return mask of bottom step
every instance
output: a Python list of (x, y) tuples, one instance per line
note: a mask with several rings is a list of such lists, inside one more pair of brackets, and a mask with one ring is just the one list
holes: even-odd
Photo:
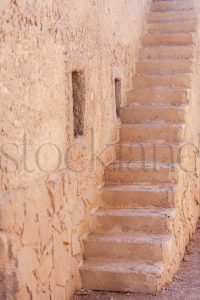
[(144, 263), (124, 262), (117, 262), (113, 263), (105, 262), (93, 262), (85, 262), (81, 269), (82, 283), (83, 288), (87, 289), (98, 290), (120, 291), (127, 292), (151, 293), (155, 293), (160, 290), (162, 283), (162, 275), (164, 272), (164, 267), (162, 263), (156, 263), (152, 264)]

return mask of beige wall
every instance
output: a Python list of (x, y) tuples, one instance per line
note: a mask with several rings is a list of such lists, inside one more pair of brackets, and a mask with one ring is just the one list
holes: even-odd
[[(113, 142), (117, 139), (116, 130), (118, 123), (115, 112), (114, 85), (114, 78), (119, 77), (122, 82), (122, 106), (126, 103), (125, 90), (132, 87), (132, 78), (141, 36), (145, 23), (145, 17), (150, 0), (46, 0), (42, 1), (30, 0), (0, 0), (1, 70), (1, 107), (0, 111), (1, 129), (1, 183), (0, 210), (1, 216), (0, 265), (2, 280), (0, 290), (9, 294), (16, 295), (17, 299), (51, 299), (68, 299), (76, 288), (80, 287), (79, 268), (82, 261), (83, 247), (83, 238), (89, 231), (89, 221), (92, 209), (98, 206), (98, 191), (103, 182), (102, 176), (104, 168), (100, 158), (106, 163), (114, 158), (112, 149), (103, 152), (105, 145)], [(85, 74), (86, 101), (85, 122), (85, 136), (78, 139), (73, 138), (73, 117), (71, 73), (74, 69), (83, 69)], [(69, 155), (70, 165), (64, 162), (66, 151)], [(60, 164), (58, 158), (62, 160)]]
[(193, 68), (193, 75), (192, 80), (193, 82), (192, 89), (186, 91), (189, 108), (185, 124), (184, 141), (181, 147), (179, 148), (180, 162), (178, 162), (179, 166), (178, 182), (175, 202), (176, 212), (175, 221), (172, 230), (174, 241), (173, 245), (169, 252), (171, 254), (169, 259), (170, 263), (168, 267), (169, 277), (170, 281), (179, 267), (187, 245), (192, 238), (195, 231), (196, 231), (196, 227), (200, 214), (200, 157), (199, 155), (200, 143), (200, 79), (200, 21), (199, 5), (198, 0), (193, 0), (192, 3), (196, 9), (198, 22), (197, 30), (194, 34), (196, 41), (196, 46), (194, 51)]

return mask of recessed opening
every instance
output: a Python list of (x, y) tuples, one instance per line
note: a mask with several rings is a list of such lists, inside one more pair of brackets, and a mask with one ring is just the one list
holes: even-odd
[(116, 110), (116, 114), (119, 119), (120, 114), (120, 110), (121, 98), (121, 80), (117, 78), (115, 78), (115, 96)]
[(85, 80), (84, 73), (85, 72), (76, 70), (72, 72), (72, 83), (73, 103), (73, 107), (74, 127), (74, 137), (76, 137), (83, 136), (84, 132), (84, 122), (85, 102)]

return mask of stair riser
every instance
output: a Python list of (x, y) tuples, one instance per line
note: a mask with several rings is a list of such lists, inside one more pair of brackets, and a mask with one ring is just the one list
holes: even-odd
[(134, 123), (140, 123), (152, 121), (168, 121), (175, 124), (179, 123), (183, 123), (185, 120), (187, 115), (187, 111), (184, 109), (179, 109), (175, 107), (173, 108), (129, 108), (131, 107), (124, 109), (121, 110), (121, 114), (120, 114), (122, 122), (123, 123), (129, 124)]
[(146, 35), (144, 39), (143, 44), (145, 46), (166, 46), (171, 45), (175, 46), (178, 45), (190, 45), (195, 43), (195, 39), (192, 34), (178, 34), (180, 35), (174, 34), (164, 34), (166, 35), (160, 34), (156, 34), (154, 35)]
[(196, 15), (195, 11), (191, 10), (192, 11), (187, 10), (189, 11), (177, 11), (155, 12), (151, 12), (149, 18), (149, 22), (154, 23), (176, 21), (188, 21), (196, 19)]
[(150, 293), (154, 293), (159, 290), (160, 284), (160, 279), (155, 278), (155, 276), (148, 274), (131, 273), (125, 272), (116, 273), (115, 271), (111, 272), (97, 271), (91, 272), (93, 271), (87, 271), (83, 269), (81, 273), (82, 273), (82, 283), (85, 289), (97, 290), (101, 290), (129, 292)]
[(151, 10), (153, 12), (162, 11), (160, 12), (167, 11), (171, 11), (189, 10), (194, 8), (194, 4), (189, 1), (178, 1), (178, 5), (176, 1), (157, 1), (152, 3)]
[(121, 130), (121, 140), (122, 142), (133, 143), (137, 143), (142, 142), (140, 143), (151, 142), (155, 143), (160, 142), (166, 143), (177, 142), (181, 142), (183, 139), (183, 128), (175, 128), (177, 127), (169, 128), (153, 128), (145, 127), (147, 128), (139, 127), (135, 127), (137, 128), (131, 127), (122, 127)]
[(172, 170), (167, 169), (163, 168), (158, 170), (150, 169), (146, 168), (141, 165), (141, 169), (134, 169), (130, 170), (125, 168), (121, 169), (114, 170), (111, 168), (107, 167), (105, 171), (105, 181), (109, 184), (118, 184), (125, 183), (123, 184), (142, 183), (158, 184), (169, 183), (176, 183), (177, 181), (177, 173)]
[(144, 90), (140, 89), (142, 90), (133, 90), (128, 92), (127, 95), (128, 104), (136, 103), (141, 104), (152, 103), (156, 104), (163, 103), (168, 104), (182, 104), (187, 103), (189, 102), (191, 97), (188, 91), (168, 91), (164, 89), (156, 90)]
[(153, 162), (151, 161), (166, 163), (177, 163), (180, 159), (179, 151), (179, 147), (177, 146), (170, 146), (172, 145), (167, 146), (151, 145), (153, 146), (140, 145), (132, 147), (131, 145), (123, 145), (123, 144), (119, 146), (116, 146), (116, 157), (118, 161), (135, 162), (139, 161), (148, 162)]
[(154, 77), (150, 75), (143, 76), (139, 77), (135, 77), (133, 81), (133, 84), (136, 89), (139, 88), (139, 89), (142, 88), (161, 87), (165, 87), (186, 88), (191, 88), (192, 86), (192, 78), (189, 76), (172, 76), (166, 77), (168, 76), (164, 76), (158, 77), (160, 76)]
[(110, 216), (106, 215), (104, 216), (96, 216), (96, 220), (94, 220), (93, 233), (100, 234), (134, 234), (138, 233), (149, 234), (167, 234), (171, 229), (173, 222), (173, 218), (154, 216)]
[(192, 73), (193, 71), (193, 65), (192, 61), (183, 60), (177, 61), (150, 61), (146, 60), (148, 61), (141, 61), (136, 63), (136, 73), (139, 74), (165, 74), (188, 73)]
[(124, 192), (114, 191), (103, 191), (101, 208), (114, 208), (118, 209), (123, 208), (148, 208), (152, 207), (165, 208), (174, 207), (174, 193), (172, 192), (161, 192), (157, 191), (153, 192), (145, 191), (147, 192), (141, 191), (128, 191)]
[(195, 53), (194, 49), (193, 47), (189, 47), (181, 46), (179, 47), (158, 47), (154, 48), (148, 47), (150, 48), (144, 48), (140, 50), (140, 58), (141, 60), (146, 59), (163, 59), (167, 58), (172, 59), (191, 59), (194, 57)]
[(188, 22), (189, 21), (184, 21), (182, 22), (163, 23), (154, 23), (149, 25), (147, 30), (149, 34), (156, 33), (179, 33), (177, 32), (184, 33), (188, 33), (195, 32), (197, 27), (196, 21), (192, 21)]
[(137, 262), (158, 262), (163, 260), (162, 252), (162, 243), (147, 243), (143, 242), (139, 243), (130, 242), (132, 243), (110, 241), (108, 242), (100, 240), (101, 241), (91, 241), (89, 238), (85, 245), (85, 258), (87, 261), (94, 260), (111, 260), (111, 261), (115, 260), (120, 261), (129, 260)]

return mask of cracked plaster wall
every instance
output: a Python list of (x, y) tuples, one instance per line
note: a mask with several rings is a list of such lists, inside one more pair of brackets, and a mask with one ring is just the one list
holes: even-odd
[[(80, 287), (79, 268), (82, 261), (83, 247), (83, 239), (90, 229), (89, 223), (91, 212), (98, 204), (98, 189), (103, 183), (103, 175), (104, 165), (114, 158), (114, 152), (111, 146), (104, 152), (105, 145), (116, 141), (118, 121), (115, 112), (114, 87), (114, 77), (120, 78), (122, 83), (122, 106), (126, 103), (125, 90), (132, 87), (132, 78), (143, 28), (150, 1), (146, 0), (43, 0), (0, 0), (0, 28), (1, 50), (0, 61), (1, 65), (0, 76), (1, 107), (0, 112), (1, 127), (0, 216), (0, 299), (35, 299), (39, 300), (69, 299), (76, 288)], [(85, 116), (85, 134), (83, 138), (73, 139), (73, 115), (71, 74), (72, 70), (84, 70), (86, 95)]]

